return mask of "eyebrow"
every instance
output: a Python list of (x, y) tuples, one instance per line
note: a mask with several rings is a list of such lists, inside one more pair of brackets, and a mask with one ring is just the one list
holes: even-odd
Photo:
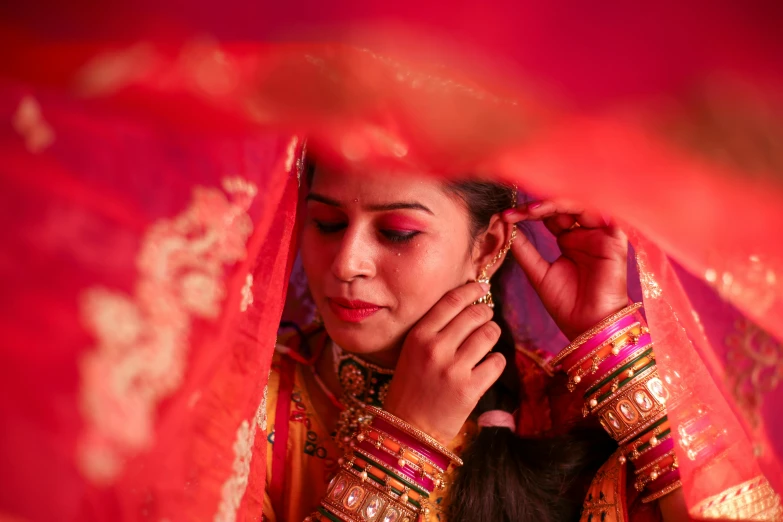
[[(433, 215), (434, 214), (429, 208), (422, 204), (417, 202), (392, 202), (392, 203), (377, 205), (373, 205), (366, 207), (368, 210), (376, 212), (406, 209), (423, 211)], [(309, 193), (306, 198), (307, 201), (314, 201), (338, 208), (342, 208), (342, 204), (338, 201), (316, 193)]]

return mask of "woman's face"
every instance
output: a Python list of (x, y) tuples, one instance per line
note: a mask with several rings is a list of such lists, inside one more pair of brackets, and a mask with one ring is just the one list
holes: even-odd
[(456, 197), (448, 193), (438, 180), (399, 174), (377, 174), (338, 172), (325, 167), (317, 167), (308, 197), (306, 222), (303, 233), (301, 253), (311, 292), (329, 335), (338, 345), (350, 352), (375, 355), (377, 362), (392, 362), (406, 334), (446, 292), (476, 277), (476, 269), (471, 260), (469, 218), (465, 205)]

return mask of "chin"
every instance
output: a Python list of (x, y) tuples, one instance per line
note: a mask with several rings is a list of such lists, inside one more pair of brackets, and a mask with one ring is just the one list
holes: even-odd
[(375, 326), (364, 324), (352, 324), (334, 320), (333, 321), (325, 320), (324, 325), (330, 339), (347, 352), (358, 354), (373, 354), (390, 350), (399, 345), (404, 335), (393, 336), (381, 330)]

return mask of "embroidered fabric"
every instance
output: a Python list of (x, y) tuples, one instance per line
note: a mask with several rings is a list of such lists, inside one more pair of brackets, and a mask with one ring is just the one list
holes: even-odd
[[(374, 35), (383, 53), (342, 45), (225, 45), (199, 38), (183, 43), (61, 46), (19, 39), (25, 24), (2, 33), (13, 50), (1, 60), (0, 113), (9, 125), (0, 135), (0, 222), (5, 226), (0, 241), (2, 363), (0, 367), (0, 457), (9, 476), (0, 494), (0, 510), (19, 519), (153, 520), (260, 519), (266, 450), (254, 415), (262, 397), (295, 249), (301, 139), (290, 137), (292, 129), (312, 136), (312, 143), (337, 161), (402, 166), (450, 177), (472, 172), (513, 182), (531, 193), (575, 199), (617, 217), (632, 242), (630, 297), (644, 300), (659, 369), (671, 392), (669, 417), (688, 506), (694, 519), (755, 517), (772, 521), (779, 514), (783, 449), (780, 376), (783, 366), (783, 247), (774, 227), (783, 221), (780, 146), (780, 85), (771, 73), (780, 69), (777, 39), (763, 37), (770, 17), (760, 7), (739, 17), (730, 9), (711, 4), (708, 18), (692, 10), (686, 48), (702, 44), (703, 63), (676, 52), (682, 70), (703, 83), (684, 85), (682, 76), (640, 67), (636, 55), (628, 67), (604, 67), (603, 86), (645, 70), (643, 81), (620, 96), (596, 95), (594, 77), (571, 84), (551, 71), (571, 69), (555, 50), (520, 62), (564, 86), (569, 104), (556, 104), (519, 86), (518, 71), (478, 74), (459, 53), (446, 53), (453, 68), (423, 65), (423, 42)], [(554, 352), (565, 344), (523, 277), (514, 270), (505, 282), (509, 317), (521, 344)], [(706, 415), (726, 450), (708, 463), (688, 459), (690, 413), (695, 406)], [(546, 17), (525, 16), (530, 32), (517, 23), (493, 51), (525, 48), (546, 53), (547, 45), (521, 45), (517, 38), (570, 33)], [(286, 314), (308, 313), (299, 275), (293, 280)], [(736, 32), (718, 31), (730, 54), (709, 40), (717, 20), (736, 25)], [(546, 256), (557, 256), (556, 246), (535, 226), (531, 233)], [(522, 12), (503, 9), (489, 26), (494, 34)], [(651, 35), (666, 34), (673, 21), (650, 18)], [(645, 44), (675, 49), (676, 42), (647, 37)], [(414, 41), (415, 58), (390, 43)], [(624, 26), (611, 11), (607, 31)], [(572, 45), (585, 45), (575, 26)], [(732, 75), (713, 75), (724, 64)], [(111, 31), (111, 23), (91, 25)]]

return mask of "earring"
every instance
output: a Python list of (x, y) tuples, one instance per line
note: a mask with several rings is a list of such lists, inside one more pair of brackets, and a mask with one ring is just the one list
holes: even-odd
[[(472, 304), (485, 304), (491, 308), (494, 308), (494, 304), (492, 296), (491, 290), (488, 290), (486, 295), (485, 295)], [(487, 270), (492, 266), (492, 262), (484, 268), (476, 281), (476, 282), (489, 284), (490, 280), (487, 274)]]
[[(508, 253), (516, 236), (517, 228), (514, 224), (508, 242), (482, 270), (479, 276), (476, 280), (476, 282), (490, 284), (490, 277), (487, 275), (490, 268)], [(494, 308), (494, 304), (491, 292), (489, 289), (485, 295), (472, 304), (485, 304), (491, 308)]]

